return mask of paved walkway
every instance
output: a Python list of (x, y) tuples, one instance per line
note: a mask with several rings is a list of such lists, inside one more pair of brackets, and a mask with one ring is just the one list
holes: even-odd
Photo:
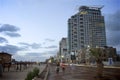
[[(96, 67), (89, 67), (85, 66), (87, 67), (83, 66), (74, 66), (74, 68), (72, 68), (69, 66), (66, 67), (66, 70), (64, 74), (61, 69), (59, 73), (60, 74), (56, 74), (55, 70), (55, 66), (51, 65), (50, 68), (50, 73), (48, 79), (49, 80), (97, 80), (99, 79), (95, 78), (96, 72)], [(104, 72), (103, 73), (104, 77), (98, 80), (120, 80), (120, 69), (118, 68), (104, 68)]]
[[(91, 65), (79, 64), (73, 64), (77, 66), (78, 66), (91, 67), (97, 67), (95, 65)], [(104, 68), (116, 68), (120, 69), (120, 65), (118, 66), (114, 66), (110, 65), (112, 66), (104, 66)], [(66, 65), (68, 65), (67, 63)]]
[(11, 69), (9, 73), (8, 71), (3, 72), (3, 77), (0, 78), (0, 80), (25, 80), (26, 77), (28, 72), (31, 71), (36, 67), (40, 69), (41, 72), (43, 68), (44, 70), (45, 64), (41, 64), (43, 65), (38, 66), (40, 65), (36, 65), (30, 66), (26, 69), (21, 71), (17, 71), (13, 69)]

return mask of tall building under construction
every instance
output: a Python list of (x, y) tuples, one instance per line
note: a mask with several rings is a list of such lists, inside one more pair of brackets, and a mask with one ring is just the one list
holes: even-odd
[(102, 6), (97, 7), (85, 6), (81, 6), (79, 9), (79, 13), (78, 11), (75, 15), (71, 16), (72, 17), (68, 19), (68, 48), (69, 52), (75, 52), (73, 51), (79, 50), (85, 48), (89, 45), (90, 47), (94, 47), (98, 46), (101, 47), (106, 46), (106, 36), (105, 27), (104, 16), (102, 16), (101, 12)]

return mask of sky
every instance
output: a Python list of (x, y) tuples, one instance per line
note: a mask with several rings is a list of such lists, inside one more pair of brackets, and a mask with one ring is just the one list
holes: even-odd
[(107, 45), (115, 47), (120, 54), (120, 21), (120, 0), (0, 0), (0, 51), (2, 51), (10, 53), (14, 59), (21, 61), (44, 61), (51, 56), (53, 56), (58, 53), (59, 48), (59, 44), (60, 40), (64, 37), (67, 37), (67, 33), (68, 27), (67, 22), (70, 17), (78, 12), (78, 8), (83, 5), (90, 6), (100, 6), (105, 5), (102, 9), (102, 14), (105, 18), (106, 33), (107, 41)]

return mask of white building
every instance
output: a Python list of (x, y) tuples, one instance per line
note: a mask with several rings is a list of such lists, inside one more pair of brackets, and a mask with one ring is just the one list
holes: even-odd
[(59, 44), (59, 51), (61, 60), (65, 61), (66, 63), (68, 61), (69, 57), (67, 47), (68, 46), (67, 43), (67, 38), (62, 38)]
[(79, 13), (78, 11), (75, 15), (71, 16), (72, 17), (68, 19), (68, 50), (70, 54), (72, 52), (77, 53), (76, 51), (80, 50), (81, 49), (87, 48), (88, 44), (91, 47), (95, 47), (97, 46), (102, 47), (106, 46), (106, 38), (105, 27), (104, 16), (102, 16), (101, 11), (102, 6), (100, 7), (93, 7), (85, 6), (81, 6), (79, 9)]

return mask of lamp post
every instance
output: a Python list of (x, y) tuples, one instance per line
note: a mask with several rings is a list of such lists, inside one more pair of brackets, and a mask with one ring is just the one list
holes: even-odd
[(89, 64), (90, 63), (89, 58), (90, 60), (90, 53), (89, 55), (90, 52), (89, 51), (90, 47), (91, 46), (87, 45), (86, 52), (86, 64)]
[(73, 64), (73, 60), (75, 60), (75, 53), (73, 52), (71, 52), (71, 59)]
[(65, 56), (61, 55), (61, 64), (62, 62), (64, 57)]

